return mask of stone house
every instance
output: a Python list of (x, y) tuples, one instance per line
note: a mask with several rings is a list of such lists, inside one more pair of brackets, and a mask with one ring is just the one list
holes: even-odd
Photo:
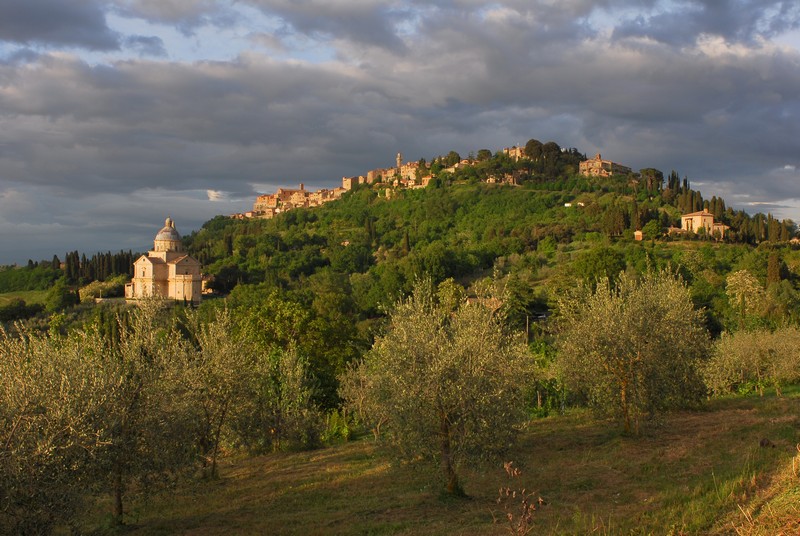
[(632, 169), (626, 166), (607, 160), (603, 160), (599, 152), (594, 158), (579, 163), (579, 174), (586, 176), (608, 177), (612, 175), (626, 175), (632, 173)]
[(731, 228), (721, 222), (715, 222), (713, 215), (706, 209), (700, 211), (687, 214), (681, 216), (681, 230), (685, 232), (691, 232), (698, 233), (701, 229), (710, 236), (718, 236), (724, 238), (726, 231)]
[(513, 147), (503, 149), (503, 153), (507, 155), (515, 161), (525, 157), (524, 147), (513, 146)]

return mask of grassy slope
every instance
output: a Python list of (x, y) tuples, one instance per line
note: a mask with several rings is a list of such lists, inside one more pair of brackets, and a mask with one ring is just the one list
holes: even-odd
[(6, 305), (11, 302), (12, 299), (19, 298), (23, 299), (28, 304), (44, 303), (48, 290), (42, 291), (18, 291), (0, 294), (0, 306)]
[[(674, 413), (649, 426), (639, 438), (622, 436), (616, 428), (581, 411), (533, 422), (510, 457), (524, 470), (517, 484), (533, 489), (549, 502), (537, 512), (535, 534), (737, 534), (777, 534), (786, 529), (797, 531), (799, 487), (791, 469), (800, 435), (800, 394), (795, 392), (780, 400), (773, 397), (714, 401), (704, 411)], [(317, 451), (225, 460), (219, 481), (190, 484), (136, 506), (130, 534), (486, 534), (504, 533), (504, 527), (491, 524), (497, 489), (508, 482), (500, 466), (463, 471), (469, 500), (443, 499), (425, 469), (393, 465), (369, 438)], [(758, 447), (763, 436), (776, 443), (775, 449)]]

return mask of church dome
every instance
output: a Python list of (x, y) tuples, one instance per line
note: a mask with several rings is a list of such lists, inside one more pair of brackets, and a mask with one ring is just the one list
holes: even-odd
[(154, 247), (155, 251), (181, 251), (181, 236), (177, 231), (173, 220), (169, 216), (165, 222), (165, 226), (156, 234), (154, 241)]
[(154, 240), (174, 240), (181, 241), (181, 236), (177, 231), (175, 227), (174, 222), (169, 216), (165, 222), (165, 226), (159, 231)]

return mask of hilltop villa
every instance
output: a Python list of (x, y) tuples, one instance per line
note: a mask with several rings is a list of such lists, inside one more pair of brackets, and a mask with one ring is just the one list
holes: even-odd
[(724, 238), (726, 231), (731, 228), (721, 222), (715, 222), (712, 214), (706, 208), (701, 211), (695, 212), (681, 216), (681, 231), (698, 233), (703, 228), (704, 232), (710, 236), (714, 236), (718, 235), (720, 238)]
[(603, 160), (599, 152), (594, 158), (584, 161), (579, 164), (579, 171), (580, 175), (588, 176), (609, 177), (612, 175), (626, 175), (632, 173), (632, 169), (626, 166), (607, 160)]
[(201, 301), (202, 284), (201, 263), (183, 251), (180, 236), (175, 227), (174, 221), (168, 217), (163, 228), (155, 236), (153, 249), (134, 262), (134, 277), (125, 287), (125, 298), (130, 299), (138, 299), (154, 296), (197, 303)]

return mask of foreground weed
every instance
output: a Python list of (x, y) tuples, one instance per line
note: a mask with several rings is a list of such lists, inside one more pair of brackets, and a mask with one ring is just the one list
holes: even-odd
[[(538, 508), (545, 504), (544, 500), (535, 493), (526, 489), (509, 486), (504, 486), (499, 489), (497, 502), (501, 507), (507, 523), (506, 528), (511, 535), (522, 536), (529, 534), (533, 530), (534, 514)], [(521, 473), (520, 469), (514, 466), (512, 461), (504, 463), (505, 472), (512, 481), (520, 477)], [(492, 512), (493, 519), (496, 524), (500, 522), (499, 518)]]

